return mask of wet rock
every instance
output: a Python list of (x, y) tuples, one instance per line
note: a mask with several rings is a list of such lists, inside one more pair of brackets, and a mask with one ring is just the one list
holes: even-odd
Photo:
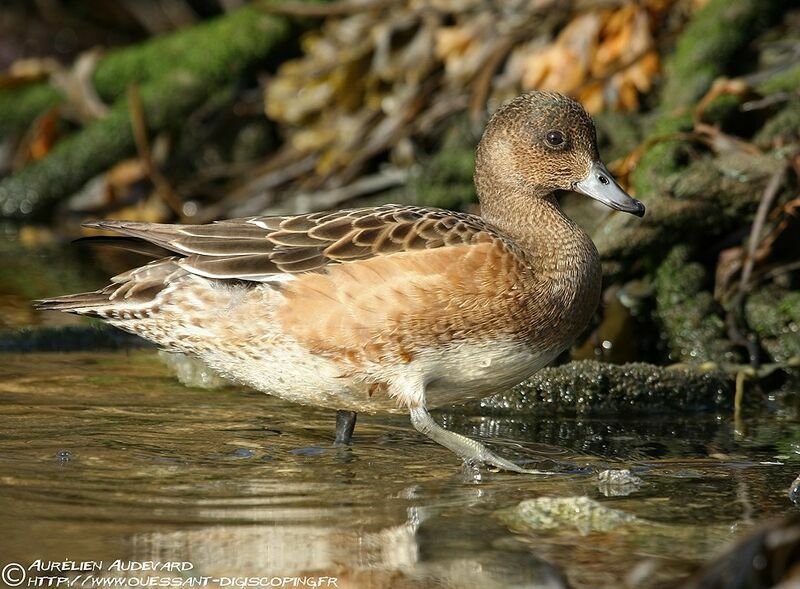
[(234, 450), (233, 455), (238, 458), (250, 458), (255, 456), (255, 451), (251, 449), (247, 448), (238, 448)]
[(307, 447), (303, 448), (299, 448), (288, 451), (292, 454), (300, 456), (318, 456), (324, 454), (329, 450), (328, 448), (314, 447)]
[(684, 414), (688, 412), (707, 411), (731, 407), (734, 389), (730, 380), (724, 373), (715, 370), (709, 371), (683, 367), (659, 367), (642, 363), (618, 365), (589, 361), (581, 361), (542, 370), (510, 391), (467, 404), (463, 410), (484, 413), (534, 413), (538, 412), (589, 415), (609, 415), (622, 416), (663, 413)]
[(633, 474), (627, 469), (621, 470), (604, 470), (598, 474), (598, 489), (605, 497), (627, 496), (638, 490), (642, 482), (641, 478)]
[(501, 521), (514, 531), (571, 531), (576, 528), (583, 536), (595, 532), (609, 532), (621, 526), (632, 525), (639, 521), (637, 517), (621, 511), (609, 508), (585, 496), (575, 497), (541, 497), (523, 501), (513, 508), (497, 512)]

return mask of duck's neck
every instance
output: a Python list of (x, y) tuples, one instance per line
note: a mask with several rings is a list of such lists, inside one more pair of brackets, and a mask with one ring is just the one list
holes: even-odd
[[(523, 195), (518, 193), (509, 198), (504, 198), (495, 191), (490, 199), (482, 201), (482, 217), (518, 244), (530, 270), (529, 278), (524, 282), (526, 308), (530, 315), (530, 339), (540, 348), (546, 341), (550, 349), (563, 350), (576, 338), (589, 322), (600, 300), (601, 286), (601, 267), (598, 253), (590, 237), (575, 223), (563, 213), (553, 195)], [(547, 309), (546, 317), (542, 316), (542, 308)]]
[(597, 251), (590, 237), (575, 223), (562, 212), (554, 195), (545, 191), (538, 193), (532, 188), (529, 194), (520, 194), (518, 189), (515, 194), (494, 193), (490, 198), (481, 198), (481, 213), (483, 218), (511, 238), (524, 250), (532, 269), (538, 275), (552, 279), (560, 275), (570, 275), (575, 278), (579, 278), (576, 274), (599, 272), (599, 263)]

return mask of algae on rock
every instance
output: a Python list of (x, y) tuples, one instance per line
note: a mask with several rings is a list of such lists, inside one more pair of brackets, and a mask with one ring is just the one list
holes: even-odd
[(574, 497), (540, 497), (523, 501), (514, 507), (496, 512), (499, 519), (514, 531), (549, 531), (563, 533), (573, 530), (583, 535), (609, 532), (621, 526), (631, 526), (641, 521), (636, 516), (606, 506), (586, 496)]
[(725, 325), (711, 293), (705, 288), (708, 276), (702, 265), (691, 261), (689, 247), (681, 245), (672, 249), (656, 272), (655, 280), (656, 300), (656, 313), (661, 322), (673, 360), (692, 362), (734, 362), (738, 359), (726, 337)]
[(726, 375), (718, 371), (703, 371), (687, 368), (665, 368), (642, 363), (619, 365), (589, 361), (577, 361), (561, 366), (542, 369), (527, 380), (508, 391), (465, 405), (463, 411), (502, 414), (531, 413), (628, 416), (632, 415), (669, 413), (680, 414), (689, 411), (706, 411), (729, 407), (732, 402), (732, 383)]
[(761, 344), (775, 362), (785, 362), (793, 358), (800, 358), (800, 292), (783, 290), (773, 285), (754, 292), (748, 296), (745, 306), (745, 315), (749, 326), (758, 334)]

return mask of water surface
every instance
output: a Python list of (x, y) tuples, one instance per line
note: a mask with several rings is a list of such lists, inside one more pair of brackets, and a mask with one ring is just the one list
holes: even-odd
[[(494, 418), (437, 412), (436, 419), (461, 432), (481, 437), (506, 456), (568, 473), (544, 477), (482, 471), (479, 477), (463, 468), (451, 453), (419, 436), (403, 416), (360, 415), (351, 449), (332, 448), (334, 416), (330, 411), (298, 406), (235, 386), (213, 391), (180, 385), (153, 351), (0, 355), (0, 504), (5, 520), (0, 549), (4, 562), (32, 563), (35, 559), (89, 561), (189, 561), (196, 576), (332, 576), (340, 587), (558, 587), (560, 570), (574, 587), (620, 587), (637, 565), (650, 567), (639, 587), (667, 586), (762, 519), (794, 512), (786, 491), (800, 469), (794, 415), (775, 413), (749, 417), (737, 432), (727, 416), (689, 415), (680, 420), (651, 418), (633, 422), (542, 417)], [(586, 496), (640, 518), (637, 524), (601, 533), (566, 524), (556, 531), (509, 526), (498, 514), (530, 498)], [(595, 474), (606, 468), (631, 468), (644, 480), (640, 488), (625, 496), (605, 496)]]

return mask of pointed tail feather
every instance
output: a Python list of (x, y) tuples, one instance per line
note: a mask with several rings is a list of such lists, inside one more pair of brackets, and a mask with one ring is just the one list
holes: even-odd
[(176, 262), (177, 258), (173, 257), (154, 261), (144, 266), (139, 267), (112, 278), (112, 283), (99, 290), (38, 300), (33, 302), (37, 310), (51, 310), (110, 319), (117, 319), (129, 312), (137, 313), (145, 311), (152, 305), (162, 291), (174, 280), (179, 279), (180, 275), (186, 273)]
[(103, 317), (102, 309), (110, 304), (109, 293), (104, 289), (97, 291), (89, 292), (37, 300), (33, 301), (33, 307), (38, 310), (47, 310), (58, 311), (94, 317)]
[(168, 252), (173, 253), (179, 251), (170, 243), (182, 229), (188, 226), (128, 221), (98, 220), (100, 221), (83, 222), (83, 227), (118, 233), (130, 238), (136, 238), (162, 248)]

